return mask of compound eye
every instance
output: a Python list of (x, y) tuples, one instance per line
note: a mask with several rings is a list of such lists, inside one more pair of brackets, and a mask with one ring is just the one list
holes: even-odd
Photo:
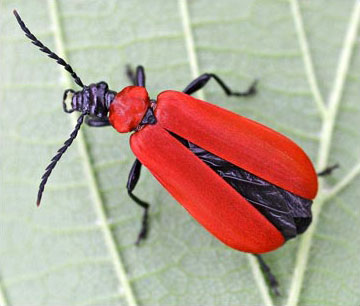
[(63, 98), (63, 108), (65, 112), (70, 113), (73, 111), (74, 111), (72, 103), (73, 97), (75, 93), (75, 91), (71, 89), (67, 89), (64, 93)]

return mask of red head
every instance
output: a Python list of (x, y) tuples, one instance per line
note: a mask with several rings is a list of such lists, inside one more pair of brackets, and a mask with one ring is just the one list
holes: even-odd
[(112, 125), (117, 131), (121, 133), (125, 133), (129, 132), (133, 130), (139, 125), (145, 114), (150, 105), (150, 100), (147, 92), (144, 87), (136, 86), (128, 86), (116, 95), (113, 101), (110, 106), (109, 111), (109, 120)]

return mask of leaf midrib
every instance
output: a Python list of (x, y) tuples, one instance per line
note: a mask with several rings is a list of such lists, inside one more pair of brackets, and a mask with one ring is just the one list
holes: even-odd
[[(188, 4), (187, 0), (179, 0), (178, 4), (179, 4), (180, 15), (182, 23), (183, 33), (184, 31), (185, 44), (187, 52), (191, 75), (193, 79), (197, 78), (200, 74), (199, 66), (196, 51), (194, 38), (192, 29)], [(206, 100), (205, 95), (203, 90), (199, 90), (196, 94), (200, 100)]]
[(6, 293), (4, 289), (3, 283), (0, 278), (0, 305), (7, 306), (8, 304), (8, 300), (6, 296)]
[[(119, 251), (117, 247), (115, 239), (108, 223), (104, 203), (100, 193), (100, 189), (91, 160), (87, 146), (86, 139), (82, 131), (80, 130), (77, 137), (77, 143), (82, 159), (90, 190), (93, 197), (96, 213), (99, 219), (99, 225), (104, 235), (105, 242), (108, 248), (115, 271), (116, 276), (123, 288), (123, 293), (127, 301), (129, 306), (136, 306), (138, 305), (127, 274)], [(54, 28), (54, 35), (57, 53), (66, 60), (65, 44), (63, 36), (57, 4), (57, 0), (48, 0), (48, 5), (50, 13), (50, 18)], [(61, 72), (64, 78), (64, 85), (69, 89), (72, 85), (72, 80), (67, 72), (61, 67)], [(76, 114), (72, 113), (71, 116), (71, 121), (73, 127), (76, 124), (77, 120)]]

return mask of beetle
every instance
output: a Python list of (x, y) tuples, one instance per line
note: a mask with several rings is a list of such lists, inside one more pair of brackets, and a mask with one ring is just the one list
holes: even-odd
[[(234, 249), (254, 254), (257, 258), (273, 290), (278, 294), (277, 288), (278, 284), (269, 268), (259, 254), (275, 250), (281, 246), (288, 240), (304, 232), (312, 222), (311, 204), (317, 193), (318, 185), (317, 176), (311, 161), (302, 149), (287, 137), (259, 123), (204, 101), (198, 100), (190, 95), (203, 87), (212, 79), (220, 86), (227, 96), (247, 97), (256, 93), (256, 81), (244, 92), (232, 91), (220, 77), (212, 73), (205, 73), (194, 80), (181, 92), (169, 90), (159, 94), (156, 99), (150, 99), (145, 87), (145, 74), (143, 66), (138, 66), (134, 73), (128, 66), (127, 75), (133, 84), (117, 92), (110, 90), (106, 82), (100, 82), (88, 85), (84, 84), (68, 63), (53, 52), (34, 36), (23, 22), (18, 13), (14, 9), (14, 14), (21, 28), (33, 43), (70, 73), (74, 80), (82, 89), (78, 91), (66, 89), (63, 96), (63, 109), (67, 114), (76, 111), (81, 113), (70, 136), (52, 159), (41, 179), (36, 204), (40, 204), (44, 188), (53, 169), (76, 137), (80, 128), (84, 121), (91, 127), (100, 127), (111, 126), (121, 133), (133, 132), (130, 138), (130, 146), (136, 158), (128, 177), (127, 190), (129, 195), (134, 202), (143, 208), (142, 226), (135, 244), (146, 238), (148, 233), (149, 203), (138, 198), (133, 192), (139, 180), (142, 165), (146, 166), (155, 177), (176, 200), (206, 229), (222, 242)], [(328, 174), (336, 165), (321, 174)]]

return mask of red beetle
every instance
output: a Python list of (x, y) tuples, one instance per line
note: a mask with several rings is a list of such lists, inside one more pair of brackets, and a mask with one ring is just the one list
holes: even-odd
[[(227, 245), (235, 249), (256, 254), (272, 251), (279, 247), (287, 240), (305, 231), (311, 222), (311, 203), (317, 192), (317, 175), (311, 162), (303, 150), (288, 138), (256, 122), (206, 102), (189, 96), (204, 86), (212, 77), (228, 96), (247, 96), (255, 93), (255, 83), (245, 92), (233, 92), (216, 74), (203, 74), (188, 85), (183, 92), (167, 91), (160, 93), (156, 100), (151, 100), (145, 88), (145, 75), (142, 66), (137, 67), (135, 75), (129, 68), (127, 73), (134, 86), (128, 86), (118, 93), (110, 90), (105, 82), (101, 82), (85, 86), (70, 66), (62, 59), (42, 44), (27, 28), (15, 10), (18, 23), (31, 41), (50, 57), (54, 59), (68, 71), (82, 90), (76, 92), (71, 89), (65, 91), (63, 101), (64, 111), (68, 113), (75, 111), (81, 112), (78, 122), (70, 137), (58, 151), (43, 175), (39, 190), (37, 203), (39, 205), (46, 182), (56, 164), (75, 138), (85, 116), (87, 125), (95, 127), (112, 125), (119, 133), (133, 132), (130, 141), (131, 148), (137, 158), (130, 172), (127, 188), (130, 196), (135, 202), (144, 208), (144, 212), (141, 230), (137, 242), (146, 237), (149, 205), (134, 195), (133, 191), (139, 179), (141, 166), (145, 165), (157, 179), (182, 206), (201, 224), (216, 237)], [(261, 258), (257, 256), (272, 285), (276, 290), (276, 281)], [(67, 108), (67, 101), (71, 101), (71, 109)]]

